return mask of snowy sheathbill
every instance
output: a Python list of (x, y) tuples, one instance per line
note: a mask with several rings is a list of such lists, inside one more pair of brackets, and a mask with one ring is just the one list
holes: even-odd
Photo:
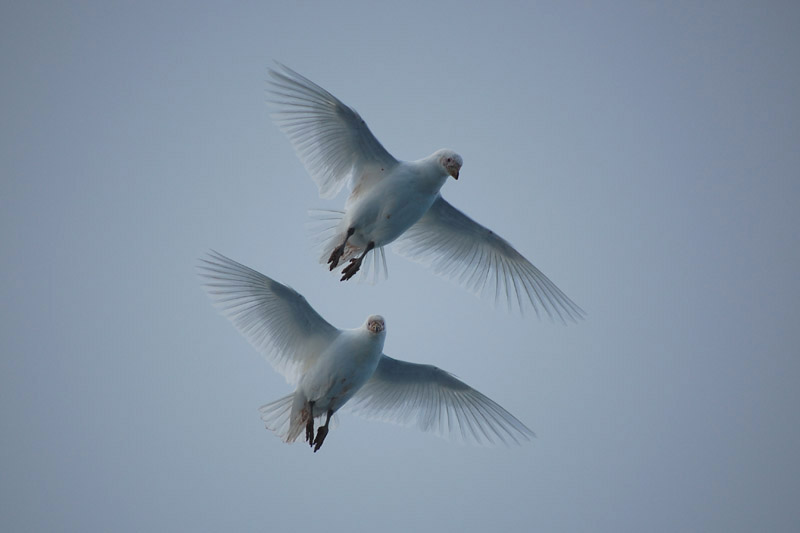
[[(305, 439), (316, 452), (325, 440), (332, 415), (346, 404), (364, 416), (407, 425), (415, 424), (421, 429), (473, 443), (520, 442), (533, 436), (531, 430), (495, 402), (448, 373), (434, 366), (396, 360), (383, 354), (386, 326), (384, 319), (377, 315), (369, 316), (361, 326), (348, 330), (337, 329), (318, 314), (296, 291), (214, 251), (201, 261), (199, 268), (210, 297), (236, 327), (296, 389), (293, 393), (261, 407), (261, 416), (267, 427), (287, 442), (294, 442), (303, 431)], [(314, 419), (325, 416), (325, 422), (314, 435)]]
[(396, 251), (433, 269), (437, 274), (455, 281), (477, 293), (493, 293), (496, 300), (504, 300), (509, 308), (544, 310), (548, 315), (575, 321), (582, 317), (584, 312), (538, 269), (505, 240), (470, 218), (443, 199), (439, 191), (450, 176), (458, 180), (462, 162), (461, 155), (443, 148), (418, 161), (398, 161), (378, 141), (359, 114), (318, 85), (282, 64), (270, 72), (273, 103), (277, 108), (272, 117), (290, 140), (298, 156), (317, 185), (322, 198), (332, 198), (348, 183), (351, 190), (343, 211), (326, 211), (321, 236), (324, 241), (321, 259), (332, 271), (343, 263), (341, 281), (349, 279), (359, 271), (367, 255), (372, 252), (375, 271), (386, 269), (383, 247), (397, 240)]

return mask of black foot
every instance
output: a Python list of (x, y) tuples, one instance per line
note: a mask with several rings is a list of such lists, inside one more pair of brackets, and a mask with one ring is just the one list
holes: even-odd
[(359, 270), (363, 259), (363, 255), (356, 258), (350, 259), (350, 264), (345, 267), (342, 271), (342, 276), (340, 281), (344, 281), (348, 280), (354, 276)]
[(317, 434), (313, 444), (314, 444), (314, 452), (320, 449), (328, 433), (328, 429), (327, 425), (323, 425), (318, 428)]
[(344, 253), (347, 241), (353, 234), (355, 230), (354, 228), (349, 228), (346, 233), (345, 238), (341, 245), (334, 249), (331, 254), (327, 262), (330, 266), (329, 270), (331, 271), (338, 266), (339, 262), (341, 258)]
[(340, 259), (344, 253), (345, 248), (345, 244), (343, 244), (338, 247), (334, 249), (329, 258), (328, 263), (330, 266), (329, 270), (331, 271), (338, 266)]
[(314, 438), (314, 429), (313, 406), (313, 402), (309, 402), (309, 417), (306, 424), (306, 429), (305, 434), (306, 440), (310, 446), (313, 446)]
[(340, 281), (345, 281), (353, 277), (359, 270), (361, 266), (362, 262), (365, 257), (374, 247), (374, 242), (369, 242), (363, 253), (359, 257), (351, 259), (350, 264), (343, 268), (342, 273), (343, 274)]

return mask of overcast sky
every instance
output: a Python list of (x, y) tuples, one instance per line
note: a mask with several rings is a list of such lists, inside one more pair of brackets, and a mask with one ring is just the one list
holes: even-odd
[[(242, 2), (237, 5), (169, 2), (5, 2), (0, 9), (0, 172), (0, 529), (7, 531), (427, 531), (797, 531), (800, 527), (800, 385), (800, 103), (800, 8), (793, 2), (561, 3), (495, 2), (476, 9), (461, 2), (396, 2), (388, 9), (371, 2)], [(414, 160), (447, 146), (464, 156), (461, 177), (442, 189), (448, 200), (510, 241), (588, 313), (584, 322), (568, 325), (509, 314), (389, 251), (389, 279), (376, 285), (340, 283), (319, 264), (306, 228), (308, 208), (342, 207), (345, 196), (323, 201), (284, 137), (270, 119), (264, 89), (273, 59), (288, 64), (357, 109), (394, 157)], [(195, 274), (196, 259), (212, 248), (295, 288), (338, 328), (355, 328), (371, 313), (387, 317), (387, 355), (443, 367), (503, 405), (539, 435), (525, 446), (488, 448), (461, 446), (424, 433), (343, 413), (320, 452), (282, 443), (260, 422), (257, 407), (288, 393), (289, 387), (212, 306)]]

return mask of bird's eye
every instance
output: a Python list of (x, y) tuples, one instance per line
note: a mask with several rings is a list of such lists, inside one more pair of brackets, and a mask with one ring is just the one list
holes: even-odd
[(446, 162), (449, 162), (447, 163), (451, 162), (451, 158), (448, 157), (446, 160)]

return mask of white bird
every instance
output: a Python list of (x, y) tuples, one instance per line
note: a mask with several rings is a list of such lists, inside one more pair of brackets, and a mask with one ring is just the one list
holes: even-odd
[(538, 313), (543, 309), (549, 315), (575, 321), (585, 313), (538, 269), (498, 235), (474, 221), (443, 199), (439, 191), (449, 176), (458, 179), (463, 159), (453, 151), (442, 149), (423, 159), (409, 162), (396, 160), (378, 141), (359, 114), (324, 89), (286, 66), (280, 65), (279, 70), (269, 70), (276, 109), (273, 118), (290, 140), (298, 156), (316, 183), (322, 198), (334, 197), (348, 181), (351, 191), (343, 212), (332, 211), (331, 236), (326, 240), (320, 262), (328, 262), (332, 271), (342, 262), (350, 261), (342, 269), (342, 281), (349, 279), (358, 272), (367, 254), (374, 252), (376, 268), (385, 267), (383, 247), (399, 238), (397, 252), (434, 269), (437, 274), (456, 281), (476, 293), (493, 292), (496, 301), (503, 294), (509, 308), (516, 307), (522, 312), (529, 305)]
[[(217, 305), (236, 327), (296, 389), (293, 393), (261, 407), (261, 417), (267, 427), (288, 443), (294, 442), (305, 428), (305, 441), (317, 451), (325, 440), (332, 415), (349, 401), (354, 411), (370, 417), (407, 425), (415, 424), (421, 429), (475, 443), (520, 442), (534, 436), (531, 430), (492, 400), (436, 366), (411, 363), (390, 358), (382, 353), (386, 335), (385, 322), (381, 316), (371, 315), (359, 328), (348, 330), (337, 329), (320, 316), (296, 291), (214, 251), (200, 264), (201, 274), (206, 280), (205, 288)], [(314, 437), (314, 419), (323, 415), (327, 418)]]

